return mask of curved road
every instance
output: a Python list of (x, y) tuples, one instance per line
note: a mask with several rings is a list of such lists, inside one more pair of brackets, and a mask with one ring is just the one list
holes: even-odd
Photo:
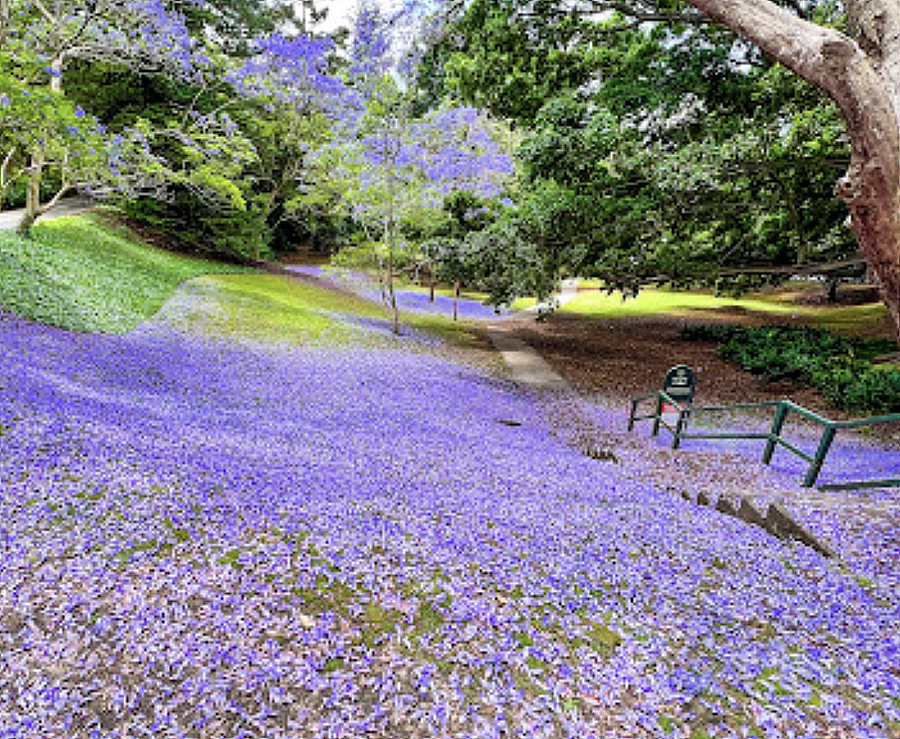
[[(94, 206), (95, 202), (89, 198), (81, 195), (65, 198), (52, 209), (40, 217), (39, 221), (77, 214), (88, 210)], [(14, 209), (0, 212), (0, 230), (11, 230), (17, 227), (24, 209)]]

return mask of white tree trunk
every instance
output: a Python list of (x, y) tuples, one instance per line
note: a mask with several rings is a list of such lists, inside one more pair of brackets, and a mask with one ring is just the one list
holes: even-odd
[(11, 6), (9, 0), (0, 0), (0, 51), (5, 46), (11, 20)]
[(845, 176), (837, 183), (836, 192), (849, 206), (852, 228), (871, 272), (878, 280), (882, 298), (889, 311), (900, 341), (900, 0), (844, 0), (851, 36), (803, 20), (768, 0), (686, 0), (690, 4), (756, 45), (765, 53), (824, 91), (839, 107), (846, 123), (851, 145), (851, 164)]

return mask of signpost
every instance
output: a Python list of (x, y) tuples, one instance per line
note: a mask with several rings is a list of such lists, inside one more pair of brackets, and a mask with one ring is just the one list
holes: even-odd
[(696, 380), (694, 372), (688, 365), (678, 365), (670, 369), (666, 375), (663, 384), (663, 391), (676, 401), (683, 404), (688, 404), (692, 403), (696, 385)]
[[(694, 371), (688, 365), (678, 365), (668, 370), (663, 383), (663, 391), (679, 404), (685, 405), (692, 404), (696, 383)], [(678, 409), (669, 402), (663, 401), (660, 407), (660, 414), (663, 420), (670, 428), (674, 428), (677, 424), (679, 416)]]

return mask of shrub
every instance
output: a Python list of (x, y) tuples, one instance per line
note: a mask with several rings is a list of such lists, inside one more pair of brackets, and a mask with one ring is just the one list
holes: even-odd
[(720, 357), (740, 365), (744, 370), (760, 375), (766, 383), (788, 376), (817, 388), (838, 408), (859, 412), (882, 413), (900, 412), (900, 368), (874, 366), (871, 360), (880, 354), (897, 349), (892, 342), (844, 337), (820, 329), (785, 327), (748, 328), (737, 326), (710, 325), (685, 327), (681, 337), (690, 340), (718, 341)]

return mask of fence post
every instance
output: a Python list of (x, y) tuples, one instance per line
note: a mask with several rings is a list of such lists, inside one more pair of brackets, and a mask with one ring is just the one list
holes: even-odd
[(673, 450), (677, 450), (680, 446), (681, 436), (684, 430), (688, 409), (683, 408), (679, 408), (678, 417), (675, 432), (673, 435), (672, 448)]
[(656, 412), (652, 429), (652, 436), (658, 436), (661, 420), (661, 416), (663, 404), (663, 399), (661, 394), (657, 394)]
[(834, 426), (828, 425), (825, 429), (813, 461), (808, 470), (803, 483), (803, 487), (812, 487), (815, 483), (817, 479), (836, 434), (836, 430)]
[(769, 437), (762, 457), (762, 463), (768, 465), (771, 461), (778, 439), (780, 439), (781, 432), (788, 412), (788, 406), (782, 400), (779, 405), (769, 433)]
[(629, 432), (633, 431), (635, 420), (635, 416), (637, 407), (639, 403), (639, 399), (631, 399), (631, 410), (628, 425), (628, 430)]

